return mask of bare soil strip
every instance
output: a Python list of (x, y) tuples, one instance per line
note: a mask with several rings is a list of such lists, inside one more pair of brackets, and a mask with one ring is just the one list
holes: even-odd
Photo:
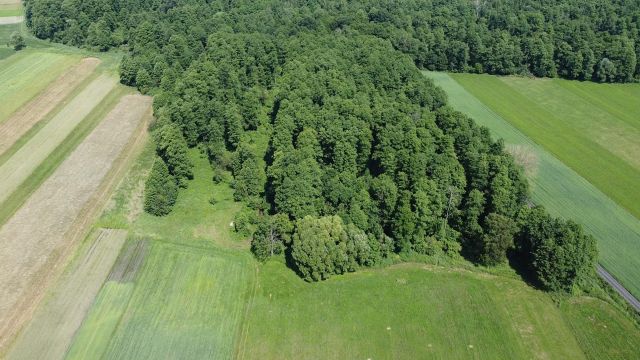
[(103, 75), (92, 82), (66, 106), (8, 160), (0, 166), (0, 203), (6, 200), (11, 194), (47, 157), (52, 152), (57, 148), (73, 130), (100, 102), (116, 85), (116, 80)]
[(6, 17), (0, 17), (0, 25), (16, 24), (19, 23), (23, 22), (24, 18), (23, 16), (10, 16)]
[(145, 121), (151, 114), (151, 98), (139, 95), (130, 95), (122, 98), (120, 102), (27, 201), (0, 229), (0, 314), (0, 354), (5, 351), (7, 345), (33, 313), (34, 309), (42, 299), (45, 289), (58, 274), (73, 247), (84, 235), (97, 214), (105, 203), (111, 190), (126, 168), (126, 164), (133, 152), (145, 139)]
[(78, 65), (74, 66), (64, 73), (43, 91), (33, 100), (21, 108), (8, 119), (4, 122), (0, 123), (0, 155), (6, 151), (30, 129), (39, 122), (60, 103), (93, 72), (100, 62), (100, 60), (95, 58), (84, 58)]
[(19, 337), (8, 355), (7, 359), (63, 359), (75, 333), (80, 326), (84, 318), (116, 260), (127, 236), (127, 230), (100, 229), (97, 236), (85, 250), (83, 254), (76, 259), (70, 269), (62, 277), (53, 290), (35, 314), (34, 318)]

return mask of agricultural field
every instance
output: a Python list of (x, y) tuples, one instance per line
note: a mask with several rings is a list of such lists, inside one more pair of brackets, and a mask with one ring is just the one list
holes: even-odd
[(5, 59), (0, 60), (0, 81), (3, 85), (0, 89), (0, 96), (3, 100), (3, 105), (0, 109), (0, 123), (6, 121), (9, 116), (39, 93), (62, 73), (79, 60), (78, 56), (71, 56), (52, 52), (32, 51), (25, 50)]
[(123, 97), (119, 102), (60, 165), (7, 221), (0, 230), (0, 242), (4, 243), (0, 253), (1, 262), (0, 289), (4, 295), (0, 301), (1, 337), (4, 342), (22, 326), (42, 296), (42, 291), (55, 275), (56, 271), (45, 271), (60, 265), (93, 219), (92, 215), (106, 199), (113, 184), (112, 176), (121, 171), (120, 160), (126, 157), (132, 142), (143, 129), (146, 117), (150, 112), (151, 98), (136, 95)]
[[(614, 201), (603, 191), (547, 150), (545, 145), (528, 136), (525, 131), (520, 129), (521, 123), (512, 123), (512, 117), (527, 116), (532, 123), (536, 119), (534, 110), (526, 107), (532, 102), (513, 91), (509, 91), (500, 85), (503, 78), (481, 75), (449, 75), (442, 73), (425, 72), (426, 76), (430, 77), (448, 93), (450, 103), (454, 108), (472, 117), (480, 124), (488, 127), (496, 137), (503, 138), (507, 146), (521, 162), (525, 163), (526, 171), (532, 186), (532, 195), (535, 202), (544, 205), (553, 215), (575, 220), (597, 238), (600, 255), (600, 263), (622, 283), (636, 297), (640, 296), (640, 274), (637, 270), (640, 266), (640, 221), (622, 206)], [(502, 108), (510, 104), (510, 113), (504, 116), (494, 109), (495, 103), (482, 100), (466, 89), (466, 84), (473, 82), (467, 78), (473, 79), (474, 88), (479, 92), (481, 82), (486, 81), (488, 94), (498, 88), (505, 91), (496, 96), (505, 96), (505, 101), (500, 102)], [(564, 87), (579, 86), (582, 91), (598, 90), (590, 93), (594, 96), (600, 91), (599, 84), (575, 84), (562, 80), (556, 81)], [(616, 92), (625, 93), (624, 89), (636, 89), (634, 85), (605, 85), (612, 88), (621, 87)], [(552, 83), (557, 80), (526, 80), (515, 78), (509, 81), (531, 81), (534, 88), (537, 82)], [(557, 135), (566, 132), (572, 134), (571, 130), (558, 128), (565, 125), (553, 125)], [(517, 97), (521, 103), (511, 103), (508, 97)], [(553, 112), (556, 121), (562, 123), (558, 118), (561, 109)], [(639, 193), (634, 189), (628, 196), (634, 196)], [(628, 118), (626, 123), (633, 124), (633, 118)], [(468, 80), (458, 82), (461, 77)], [(614, 107), (623, 106), (610, 103)], [(624, 102), (625, 97), (618, 100)], [(594, 168), (593, 172), (601, 171)], [(522, 105), (519, 111), (517, 105)], [(552, 133), (549, 138), (555, 138)]]
[(88, 242), (78, 252), (76, 257), (58, 282), (53, 288), (53, 292), (46, 298), (33, 319), (17, 340), (7, 358), (12, 359), (51, 359), (62, 358), (65, 354), (75, 333), (80, 326), (85, 314), (88, 310), (114, 264), (127, 237), (127, 232), (122, 230), (100, 229), (88, 238)]
[(640, 84), (611, 84), (583, 83), (558, 79), (533, 79), (518, 77), (500, 77), (484, 75), (478, 76), (470, 74), (453, 74), (452, 77), (468, 91), (486, 105), (591, 183), (638, 218), (640, 218), (640, 192), (636, 191), (640, 180), (640, 118)]

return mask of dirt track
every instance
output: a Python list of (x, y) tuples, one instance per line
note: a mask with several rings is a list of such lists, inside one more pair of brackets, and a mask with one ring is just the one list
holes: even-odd
[(134, 135), (140, 130), (144, 119), (150, 112), (152, 98), (138, 95), (124, 96), (120, 102), (27, 201), (0, 230), (0, 316), (0, 353), (6, 350), (6, 346), (30, 317), (50, 282), (59, 272), (71, 248), (85, 233), (77, 228), (88, 225), (85, 218), (95, 210), (88, 208), (95, 203), (103, 183), (111, 171), (118, 167), (118, 159), (123, 156)]
[(0, 17), (0, 25), (15, 24), (23, 22), (24, 18), (23, 16), (9, 16), (7, 17)]
[(101, 61), (95, 58), (84, 58), (81, 62), (64, 73), (50, 85), (39, 95), (33, 100), (21, 108), (8, 119), (4, 122), (0, 123), (0, 155), (6, 151), (30, 129), (39, 122), (51, 111), (67, 97), (77, 86), (91, 74)]

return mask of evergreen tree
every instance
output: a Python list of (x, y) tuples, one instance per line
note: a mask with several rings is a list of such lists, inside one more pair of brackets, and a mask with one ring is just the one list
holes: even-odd
[(158, 157), (155, 161), (148, 179), (147, 178), (145, 189), (144, 208), (146, 212), (156, 216), (163, 216), (169, 214), (177, 198), (177, 194), (178, 190), (175, 178), (170, 174), (166, 165), (162, 159)]

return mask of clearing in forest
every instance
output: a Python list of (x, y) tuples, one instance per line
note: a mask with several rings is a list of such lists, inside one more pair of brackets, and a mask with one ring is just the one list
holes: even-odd
[(0, 108), (0, 123), (4, 122), (9, 116), (39, 93), (50, 83), (71, 66), (78, 61), (78, 57), (47, 52), (26, 50), (0, 61), (0, 99), (3, 105)]
[(115, 87), (117, 83), (114, 79), (106, 75), (102, 75), (91, 83), (71, 101), (44, 126), (24, 145), (4, 163), (0, 167), (0, 203), (7, 199), (32, 173), (65, 139), (85, 118)]
[(0, 124), (0, 155), (10, 148), (19, 139), (35, 125), (42, 120), (90, 75), (91, 75), (100, 62), (98, 58), (85, 58), (79, 63), (69, 69), (59, 77), (45, 89), (33, 100), (23, 106), (4, 122)]
[(6, 359), (62, 359), (71, 343), (74, 334), (80, 326), (88, 310), (115, 262), (127, 236), (127, 232), (123, 230), (107, 229), (99, 229), (94, 237), (89, 237), (89, 243), (80, 250), (79, 254), (69, 268), (55, 285), (29, 324), (20, 335), (8, 355)]
[(91, 217), (104, 199), (105, 191), (102, 187), (109, 174), (119, 169), (118, 160), (124, 156), (134, 136), (144, 129), (144, 120), (151, 112), (151, 98), (142, 96), (124, 96), (119, 103), (8, 221), (0, 230), (0, 281), (0, 291), (3, 295), (0, 299), (0, 348), (3, 348), (29, 318), (51, 280), (56, 275), (71, 249), (84, 234), (84, 229), (90, 225)]
[[(461, 75), (452, 76), (442, 73), (425, 72), (432, 79), (447, 92), (451, 106), (473, 118), (478, 124), (487, 126), (495, 137), (503, 138), (508, 147), (515, 151), (516, 158), (526, 158), (531, 159), (527, 173), (532, 187), (532, 198), (536, 203), (544, 205), (552, 215), (574, 220), (584, 226), (587, 231), (596, 237), (600, 253), (599, 262), (627, 288), (636, 297), (640, 297), (640, 274), (637, 270), (640, 266), (640, 221), (630, 213), (582, 176), (557, 158), (547, 150), (545, 144), (527, 136), (525, 132), (520, 130), (518, 124), (506, 120), (520, 116), (529, 117), (532, 122), (538, 119), (534, 110), (527, 108), (525, 103), (519, 111), (516, 104), (509, 108), (509, 118), (503, 117), (495, 110), (493, 102), (485, 103), (468, 91), (457, 80)], [(497, 81), (502, 82), (501, 78), (482, 75), (463, 75), (474, 79), (474, 88), (480, 93), (482, 80), (487, 82), (486, 92), (491, 93), (496, 87), (505, 91), (501, 85), (493, 85)], [(627, 102), (628, 97), (622, 97), (617, 100), (603, 95), (599, 101), (606, 101), (600, 108), (611, 107), (623, 110), (626, 105), (632, 112), (636, 105)], [(619, 115), (617, 120), (612, 120), (612, 126), (635, 126), (638, 120), (632, 116), (627, 117)], [(628, 85), (605, 85), (616, 94), (637, 91), (640, 87)], [(588, 84), (580, 83), (575, 85), (595, 96), (601, 91), (600, 84)], [(594, 118), (588, 121), (586, 115), (584, 122), (595, 124), (606, 120), (596, 116), (598, 112), (594, 111)], [(558, 80), (558, 86), (569, 87), (574, 86), (573, 82)], [(573, 136), (570, 130), (560, 130), (557, 126), (546, 131), (567, 131), (566, 137)], [(508, 97), (502, 99), (500, 107), (511, 103)], [(629, 197), (640, 195), (636, 188), (629, 192)], [(586, 166), (590, 166), (591, 158), (582, 158)], [(568, 124), (562, 125), (567, 127), (573, 123), (567, 120)], [(567, 139), (567, 146), (573, 140)], [(540, 80), (547, 83), (552, 80)], [(565, 121), (555, 118), (559, 122)]]

